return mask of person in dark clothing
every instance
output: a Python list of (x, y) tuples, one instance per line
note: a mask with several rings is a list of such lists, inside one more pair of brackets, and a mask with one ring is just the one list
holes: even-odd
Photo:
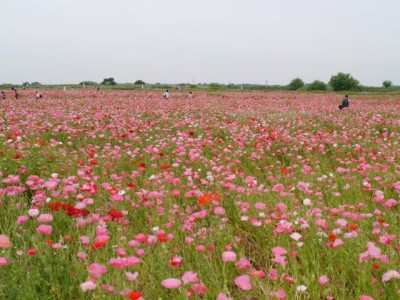
[(19, 96), (19, 95), (16, 89), (14, 89), (15, 95), (15, 99), (18, 100)]
[(339, 105), (339, 109), (348, 108), (349, 106), (350, 101), (349, 100), (348, 95), (345, 95), (345, 97), (342, 101), (342, 103), (343, 104)]
[(6, 95), (4, 91), (3, 92), (2, 90), (1, 95), (2, 100), (5, 100), (6, 99)]

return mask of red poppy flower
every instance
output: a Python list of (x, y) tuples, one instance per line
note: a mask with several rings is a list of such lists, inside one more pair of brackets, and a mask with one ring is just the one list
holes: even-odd
[(333, 234), (330, 234), (328, 237), (330, 241), (335, 241), (337, 237)]
[(143, 295), (143, 294), (138, 291), (133, 291), (129, 293), (128, 294), (129, 299), (134, 300), (136, 300), (144, 296)]
[(159, 233), (157, 236), (157, 238), (159, 242), (167, 242), (168, 240), (167, 236), (163, 233)]
[(108, 215), (111, 216), (112, 220), (118, 219), (123, 217), (124, 215), (123, 213), (114, 209), (110, 210), (108, 213)]

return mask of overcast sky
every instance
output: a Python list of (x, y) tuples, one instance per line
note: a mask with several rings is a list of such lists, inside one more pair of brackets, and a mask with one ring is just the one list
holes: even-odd
[(152, 83), (207, 82), (235, 83), (286, 84), (295, 77), (301, 77), (306, 83), (317, 79), (327, 82), (331, 75), (341, 72), (350, 73), (363, 84), (380, 86), (384, 79), (400, 85), (400, 0), (278, 0), (140, 0), (0, 0), (0, 83), (16, 83), (38, 81), (42, 83), (78, 83), (85, 80), (100, 81), (106, 77), (114, 77), (117, 82), (133, 82), (139, 79)]

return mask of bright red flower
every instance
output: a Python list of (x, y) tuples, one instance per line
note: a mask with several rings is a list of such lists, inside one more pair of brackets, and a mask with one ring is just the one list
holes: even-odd
[(123, 217), (124, 215), (123, 213), (114, 209), (110, 210), (108, 213), (108, 215), (111, 216), (112, 220), (118, 219)]
[(129, 293), (128, 294), (129, 299), (134, 300), (136, 300), (144, 296), (143, 295), (143, 294), (138, 291), (133, 291)]
[(34, 249), (32, 248), (27, 250), (27, 254), (30, 256), (33, 256), (38, 252)]
[(330, 241), (335, 241), (337, 239), (336, 235), (332, 234), (331, 233), (328, 237)]
[(157, 238), (159, 242), (167, 242), (168, 240), (167, 236), (163, 233), (158, 233)]

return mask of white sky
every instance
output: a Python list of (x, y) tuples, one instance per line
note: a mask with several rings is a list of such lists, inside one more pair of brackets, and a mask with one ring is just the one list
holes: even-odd
[(100, 81), (106, 77), (114, 77), (117, 82), (133, 82), (139, 79), (149, 82), (175, 83), (184, 82), (205, 82), (236, 83), (286, 84), (295, 77), (301, 77), (306, 83), (317, 79), (327, 82), (331, 75), (341, 72), (350, 73), (363, 84), (380, 86), (384, 79), (400, 85), (400, 0), (196, 0), (113, 0), (0, 0), (0, 83), (16, 83), (38, 81), (42, 83), (78, 83), (85, 80)]

